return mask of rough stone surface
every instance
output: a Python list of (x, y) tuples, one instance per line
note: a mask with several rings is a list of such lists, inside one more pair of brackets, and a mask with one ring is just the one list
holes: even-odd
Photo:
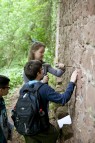
[[(72, 118), (73, 137), (70, 139), (66, 141), (64, 141), (64, 136), (63, 138), (63, 142), (69, 143), (73, 142), (74, 143), (95, 143), (95, 0), (71, 0), (73, 1), (67, 0), (60, 0), (59, 4), (58, 13), (57, 31), (56, 42), (56, 58), (58, 62), (61, 62), (68, 66), (73, 66), (71, 67), (67, 67), (66, 69), (66, 73), (63, 75), (62, 79), (58, 80), (58, 91), (61, 91), (66, 88), (68, 81), (69, 83), (70, 76), (73, 70), (79, 67), (80, 71), (78, 78), (77, 85), (77, 86), (75, 91), (67, 107), (67, 112), (69, 112)], [(62, 84), (59, 84), (59, 80), (60, 81), (62, 82)]]

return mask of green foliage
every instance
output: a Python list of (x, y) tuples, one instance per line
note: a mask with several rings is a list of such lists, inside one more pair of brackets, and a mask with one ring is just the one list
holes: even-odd
[(8, 75), (11, 79), (11, 86), (14, 87), (23, 82), (22, 78), (21, 71), (27, 60), (28, 53), (30, 44), (31, 44), (31, 38), (33, 38), (46, 44), (45, 61), (47, 61), (52, 64), (53, 64), (54, 53), (55, 47), (55, 37), (56, 9), (56, 1), (50, 0), (5, 0), (0, 0), (0, 60), (1, 58), (0, 65), (0, 69), (2, 69), (1, 73), (2, 73), (6, 75), (5, 68), (8, 74)]
[(54, 88), (55, 88), (56, 84), (55, 80), (55, 76), (49, 73), (48, 72), (49, 80), (49, 85), (53, 86), (51, 87)]
[[(54, 56), (54, 47), (54, 39), (52, 38), (54, 30), (55, 24), (53, 19), (55, 19), (54, 15), (55, 11), (53, 11), (54, 4), (53, 0), (47, 0), (43, 1), (37, 0), (16, 0), (18, 1), (12, 0), (2, 0), (0, 3), (0, 14), (1, 12), (0, 19), (0, 52), (1, 50), (0, 56), (2, 60), (1, 66), (3, 66), (6, 64), (10, 65), (11, 62), (13, 62), (18, 59), (18, 63), (21, 56), (25, 56), (27, 57), (28, 52), (28, 48), (31, 43), (31, 38), (34, 38), (45, 43), (47, 45), (48, 51), (46, 54), (51, 54), (51, 56), (53, 59)], [(46, 59), (52, 62), (52, 59), (49, 58), (48, 57), (50, 56), (46, 56)], [(53, 56), (52, 54), (53, 52)]]
[(10, 82), (11, 89), (12, 88), (14, 88), (18, 85), (22, 84), (22, 72), (19, 70), (14, 69), (14, 73), (13, 70), (10, 75), (10, 80), (13, 82)]
[(3, 71), (0, 70), (0, 74), (7, 76), (10, 78), (10, 84), (11, 90), (18, 86), (19, 85), (23, 83), (22, 75), (23, 69), (21, 69), (18, 67), (13, 67), (15, 68), (11, 68), (6, 70), (6, 68), (3, 68)]

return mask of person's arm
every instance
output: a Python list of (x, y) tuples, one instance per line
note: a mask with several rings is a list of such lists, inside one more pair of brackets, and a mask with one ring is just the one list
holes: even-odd
[(64, 70), (60, 68), (58, 69), (59, 68), (56, 69), (50, 66), (48, 66), (48, 72), (58, 77), (62, 76), (65, 71), (65, 67)]
[(41, 87), (39, 91), (40, 93), (40, 95), (44, 95), (44, 98), (46, 98), (46, 100), (51, 101), (57, 103), (61, 103), (63, 105), (68, 102), (71, 97), (72, 94), (75, 86), (76, 85), (72, 82), (71, 81), (68, 85), (68, 86), (66, 90), (63, 94), (61, 94), (57, 92), (49, 86), (45, 84), (45, 85)]
[(63, 105), (69, 101), (74, 90), (75, 84), (77, 77), (77, 71), (74, 71), (71, 77), (70, 83), (69, 83), (65, 92), (61, 94), (57, 92), (52, 88), (50, 86), (46, 84), (40, 88), (39, 93), (40, 91), (40, 95), (48, 101), (51, 101), (57, 103), (61, 103)]

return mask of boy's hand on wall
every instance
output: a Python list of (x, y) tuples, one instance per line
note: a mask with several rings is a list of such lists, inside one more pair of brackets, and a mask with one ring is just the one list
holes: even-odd
[(77, 79), (79, 70), (76, 70), (72, 73), (70, 81), (75, 83)]

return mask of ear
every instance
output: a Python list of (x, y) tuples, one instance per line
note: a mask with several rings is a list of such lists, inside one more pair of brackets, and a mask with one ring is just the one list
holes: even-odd
[(39, 74), (39, 72), (37, 72), (37, 77)]

